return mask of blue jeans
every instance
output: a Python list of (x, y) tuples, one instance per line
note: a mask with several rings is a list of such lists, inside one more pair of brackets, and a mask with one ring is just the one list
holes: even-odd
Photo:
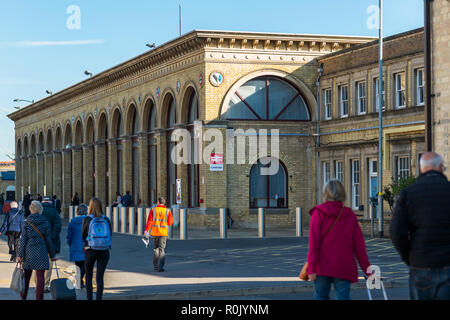
[(323, 276), (317, 276), (316, 281), (314, 281), (314, 289), (315, 287), (314, 298), (316, 300), (330, 300), (329, 295), (332, 283), (334, 284), (334, 288), (336, 293), (337, 300), (350, 300), (350, 281), (341, 279)]
[(410, 267), (410, 280), (409, 278), (410, 296), (411, 300), (450, 300), (450, 266), (439, 268), (420, 268)]

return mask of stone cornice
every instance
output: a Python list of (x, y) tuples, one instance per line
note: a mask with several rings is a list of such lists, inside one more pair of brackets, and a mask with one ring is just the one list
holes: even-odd
[[(100, 73), (87, 80), (83, 81), (8, 115), (11, 120), (17, 121), (37, 112), (41, 112), (60, 103), (67, 103), (69, 109), (97, 100), (101, 98), (100, 89), (128, 78), (121, 86), (123, 90), (127, 89), (171, 71), (172, 68), (162, 67), (172, 61), (179, 59), (193, 52), (211, 50), (215, 48), (223, 50), (255, 50), (263, 52), (269, 51), (278, 52), (309, 52), (315, 55), (319, 55), (374, 40), (373, 37), (334, 36), (326, 35), (310, 35), (220, 31), (195, 30), (189, 33), (164, 44), (151, 51), (147, 52)], [(114, 89), (107, 89), (106, 95), (118, 90), (116, 84)], [(89, 93), (89, 98), (77, 98)]]

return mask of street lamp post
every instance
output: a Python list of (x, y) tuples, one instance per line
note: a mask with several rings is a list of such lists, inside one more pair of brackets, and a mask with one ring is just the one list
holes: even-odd
[(13, 102), (25, 102), (34, 103), (34, 100), (30, 100), (20, 99), (14, 99)]
[(383, 120), (382, 116), (383, 110), (383, 44), (383, 0), (379, 0), (379, 87), (378, 85), (379, 93), (379, 111), (379, 142), (378, 149), (379, 153), (378, 168), (378, 204), (377, 209), (379, 225), (379, 237), (383, 237), (383, 182)]

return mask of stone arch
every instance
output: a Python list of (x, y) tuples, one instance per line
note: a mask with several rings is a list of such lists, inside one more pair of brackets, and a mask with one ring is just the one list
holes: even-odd
[(154, 122), (153, 120), (154, 125), (153, 129), (157, 128), (158, 127), (157, 114), (157, 108), (155, 102), (155, 101), (151, 95), (144, 100), (144, 106), (141, 119), (141, 123), (140, 128), (142, 128), (141, 131), (147, 132), (151, 131), (150, 120), (151, 113), (154, 112)]
[(95, 142), (95, 122), (93, 117), (92, 114), (89, 114), (86, 119), (85, 129), (84, 134), (84, 142), (87, 143), (91, 144)]
[(22, 145), (21, 140), (22, 142), (21, 138), (18, 138), (18, 139), (16, 143), (16, 155), (15, 153), (16, 159), (17, 159), (23, 156)]
[(110, 129), (111, 127), (110, 134), (110, 138), (118, 138), (122, 136), (123, 132), (123, 121), (122, 110), (117, 105), (112, 111), (111, 122)]
[(82, 121), (81, 119), (77, 119), (76, 121), (75, 119), (75, 126), (73, 144), (75, 146), (81, 146), (83, 142), (83, 128)]
[(71, 147), (72, 145), (73, 140), (72, 139), (72, 127), (70, 123), (71, 122), (66, 122), (64, 129), (64, 133), (63, 148), (66, 149)]
[(180, 112), (180, 123), (189, 123), (189, 115), (191, 108), (191, 104), (193, 96), (194, 95), (196, 95), (197, 105), (197, 118), (199, 118), (199, 105), (198, 100), (199, 96), (198, 94), (198, 90), (192, 82), (188, 82), (183, 89), (181, 97), (182, 97)]
[(280, 70), (272, 69), (265, 69), (249, 73), (234, 83), (227, 92), (222, 101), (217, 118), (220, 119), (222, 115), (223, 111), (229, 104), (232, 97), (237, 90), (243, 85), (247, 82), (251, 80), (259, 77), (268, 76), (272, 76), (284, 80), (290, 84), (298, 90), (303, 98), (305, 102), (310, 115), (310, 121), (315, 121), (317, 117), (315, 110), (316, 98), (307, 85), (302, 81), (296, 77), (289, 73)]
[(62, 134), (62, 130), (60, 126), (57, 126), (55, 133), (55, 135), (54, 144), (55, 150), (62, 150), (63, 145)]
[(23, 154), (24, 156), (28, 156), (30, 153), (29, 147), (29, 143), (28, 139), (29, 141), (28, 135), (25, 135), (23, 139), (24, 143), (23, 141)]
[(107, 113), (106, 110), (103, 110), (99, 113), (98, 118), (98, 122), (96, 126), (97, 130), (97, 140), (107, 140), (109, 136), (109, 118)]
[(163, 97), (161, 104), (159, 116), (159, 123), (161, 128), (167, 128), (168, 119), (169, 113), (169, 107), (173, 107), (175, 111), (173, 112), (175, 112), (174, 116), (175, 116), (174, 122), (177, 123), (177, 103), (176, 96), (171, 88), (167, 88), (161, 96)]
[(52, 152), (53, 150), (53, 133), (52, 128), (48, 128), (46, 134), (46, 146), (45, 150), (48, 152)]
[(34, 155), (36, 154), (36, 150), (37, 144), (36, 136), (34, 133), (31, 135), (30, 144), (30, 155)]
[(139, 121), (139, 114), (137, 106), (135, 103), (131, 103), (128, 107), (127, 109), (125, 123), (125, 134), (130, 136), (133, 135), (137, 134), (140, 130)]
[(38, 153), (44, 152), (45, 150), (45, 143), (44, 134), (42, 130), (39, 131), (38, 140)]

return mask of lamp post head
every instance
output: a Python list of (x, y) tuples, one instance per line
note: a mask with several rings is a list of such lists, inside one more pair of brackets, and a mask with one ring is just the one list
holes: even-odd
[(50, 90), (46, 90), (46, 93), (50, 95), (52, 95), (52, 92)]
[(90, 75), (88, 76), (92, 77), (92, 72), (91, 72), (88, 70), (87, 70), (83, 73), (86, 75)]

